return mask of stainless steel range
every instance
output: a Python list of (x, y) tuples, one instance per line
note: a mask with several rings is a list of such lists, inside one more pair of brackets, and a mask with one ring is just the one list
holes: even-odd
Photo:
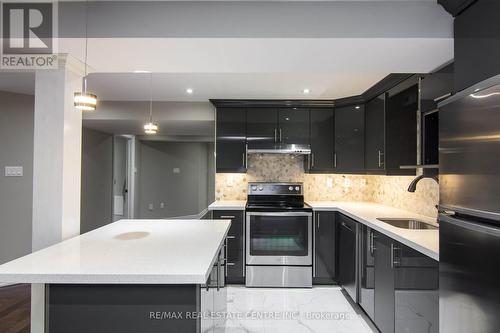
[(246, 286), (253, 287), (312, 287), (312, 208), (304, 203), (302, 183), (249, 183), (246, 211)]

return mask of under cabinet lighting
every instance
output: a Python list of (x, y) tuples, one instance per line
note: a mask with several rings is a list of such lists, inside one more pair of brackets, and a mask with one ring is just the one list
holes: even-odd
[(302, 91), (303, 94), (310, 94), (311, 90), (307, 88), (304, 88)]
[(187, 88), (186, 91), (187, 94), (193, 94), (193, 92), (194, 92), (192, 88)]

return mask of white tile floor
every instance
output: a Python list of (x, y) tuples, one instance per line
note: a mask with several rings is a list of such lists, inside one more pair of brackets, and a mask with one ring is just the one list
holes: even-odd
[(294, 333), (310, 332), (329, 333), (370, 333), (374, 332), (362, 316), (358, 314), (344, 296), (339, 287), (317, 287), (309, 289), (246, 288), (242, 286), (227, 286), (227, 312), (236, 315), (226, 321), (225, 333), (249, 332)]

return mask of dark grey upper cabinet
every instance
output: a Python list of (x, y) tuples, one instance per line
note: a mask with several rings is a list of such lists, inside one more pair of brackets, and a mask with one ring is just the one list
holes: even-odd
[(395, 333), (418, 333), (422, 332), (439, 333), (439, 263), (431, 258), (424, 255), (419, 252), (397, 242), (393, 242), (393, 254), (395, 277)]
[(374, 170), (375, 171), (384, 171), (385, 139), (385, 93), (367, 102), (365, 110), (365, 169), (368, 171)]
[(374, 300), (375, 304), (374, 309), (375, 324), (380, 331), (384, 333), (394, 333), (395, 329), (395, 294), (394, 289), (395, 283), (394, 279), (393, 246), (393, 240), (382, 234), (376, 232), (374, 235), (375, 259), (374, 290)]
[(264, 145), (269, 144), (274, 144), (278, 139), (278, 108), (248, 108), (246, 117), (247, 125), (247, 141), (250, 146), (262, 144)]
[(216, 123), (216, 166), (217, 172), (246, 172), (246, 110), (243, 108), (217, 108)]
[(364, 128), (365, 122), (364, 109), (364, 105), (354, 105), (341, 107), (335, 109), (335, 147), (334, 162), (335, 170), (339, 172), (355, 172), (364, 171)]
[(500, 1), (494, 0), (481, 0), (475, 2), (454, 19), (454, 49), (455, 71), (455, 91), (457, 92), (496, 75), (500, 74), (500, 38), (500, 21), (497, 16), (500, 11)]
[(287, 144), (309, 144), (310, 136), (309, 123), (310, 119), (309, 115), (310, 115), (309, 109), (305, 108), (295, 108), (285, 108), (279, 109), (278, 114), (279, 117), (278, 122), (279, 126), (278, 135), (279, 142)]
[(328, 109), (310, 109), (310, 136), (311, 154), (309, 157), (309, 172), (328, 172), (334, 170), (334, 153), (335, 149), (334, 142), (335, 141), (334, 134), (334, 111), (333, 107)]
[(416, 84), (388, 98), (386, 108), (386, 123), (385, 132), (386, 136), (385, 143), (385, 167), (387, 175), (415, 175), (415, 169), (401, 169), (400, 166), (417, 164), (417, 113), (419, 109), (419, 86)]
[(326, 212), (316, 212), (314, 219), (314, 246), (315, 250), (314, 265), (314, 273), (313, 275), (316, 281), (320, 283), (333, 283), (335, 278), (336, 252), (336, 212)]

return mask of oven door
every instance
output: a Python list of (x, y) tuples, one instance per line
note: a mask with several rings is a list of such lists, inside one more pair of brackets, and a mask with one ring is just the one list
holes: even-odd
[(246, 265), (312, 265), (312, 212), (246, 212)]

